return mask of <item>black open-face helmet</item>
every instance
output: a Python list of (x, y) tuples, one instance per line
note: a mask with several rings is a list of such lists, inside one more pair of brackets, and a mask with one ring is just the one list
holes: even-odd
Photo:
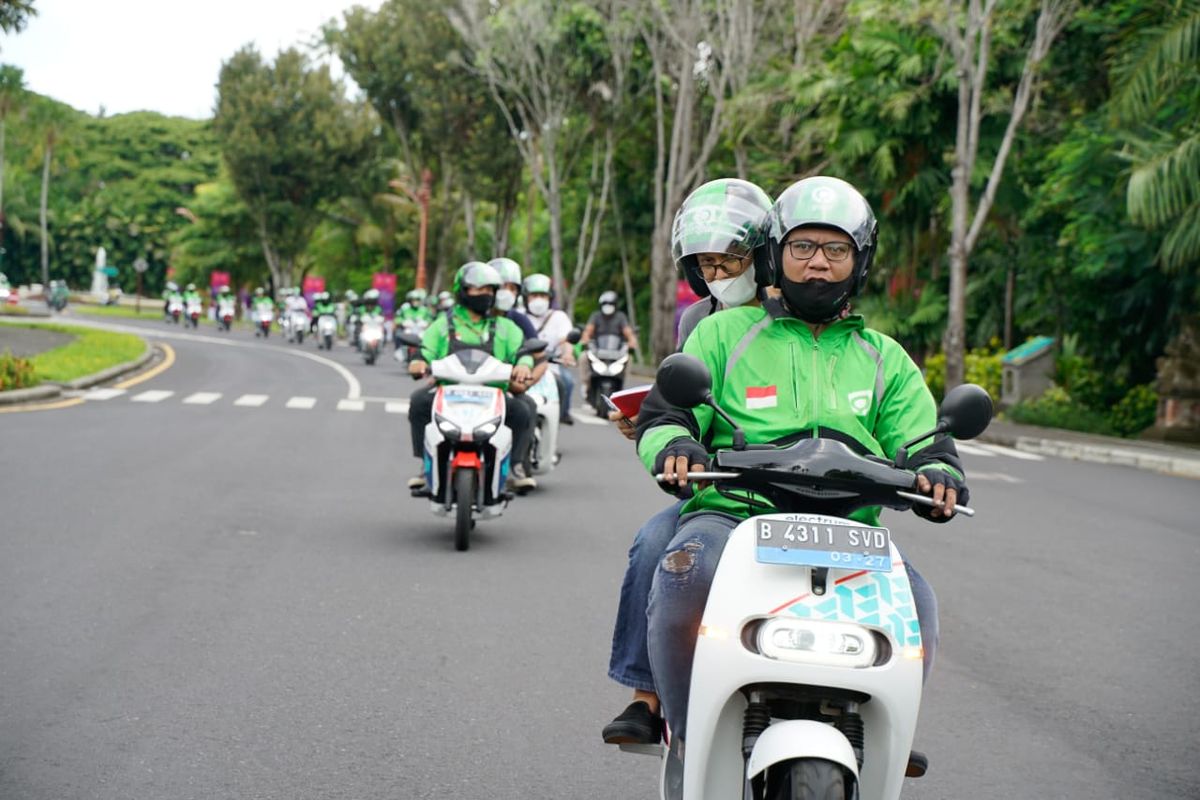
[(768, 248), (773, 284), (780, 287), (782, 279), (782, 248), (784, 240), (791, 231), (802, 226), (818, 226), (839, 230), (849, 236), (855, 245), (855, 262), (850, 297), (857, 295), (865, 286), (877, 245), (877, 221), (869, 203), (855, 187), (841, 179), (825, 176), (815, 176), (797, 181), (780, 194), (771, 210)]
[(753, 257), (756, 281), (761, 286), (769, 285), (770, 273), (765, 249), (767, 226), (772, 205), (769, 196), (757, 185), (741, 179), (719, 179), (703, 184), (686, 198), (675, 215), (672, 233), (672, 256), (694, 292), (701, 297), (708, 297), (710, 292), (700, 272), (697, 256), (702, 253), (721, 253), (741, 257)]

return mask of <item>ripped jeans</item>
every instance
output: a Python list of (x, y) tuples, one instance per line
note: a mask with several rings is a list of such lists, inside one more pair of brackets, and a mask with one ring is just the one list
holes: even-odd
[[(728, 536), (741, 520), (720, 513), (696, 512), (680, 518), (677, 530), (658, 563), (651, 585), (647, 615), (648, 657), (663, 711), (671, 730), (682, 739), (686, 730), (688, 698), (696, 638), (713, 578)], [(937, 603), (933, 590), (920, 574), (905, 559), (924, 646), (923, 678), (927, 679), (933, 664), (939, 637)]]

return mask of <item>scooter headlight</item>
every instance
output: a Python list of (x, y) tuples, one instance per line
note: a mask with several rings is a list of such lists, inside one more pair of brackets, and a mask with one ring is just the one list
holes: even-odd
[(864, 668), (876, 664), (877, 646), (872, 632), (860, 625), (793, 618), (776, 617), (765, 621), (758, 629), (756, 641), (759, 652), (764, 656), (778, 660), (838, 667)]
[(442, 417), (435, 415), (435, 422), (439, 430), (448, 440), (457, 441), (461, 436), (461, 431), (457, 425)]
[(495, 434), (498, 429), (500, 422), (500, 418), (496, 417), (476, 427), (473, 432), (473, 438), (477, 441), (481, 441), (489, 438)]

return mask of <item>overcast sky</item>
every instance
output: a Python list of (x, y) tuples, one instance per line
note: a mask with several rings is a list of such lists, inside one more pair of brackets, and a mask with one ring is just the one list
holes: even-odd
[(211, 117), (220, 65), (242, 46), (253, 41), (268, 60), (282, 48), (311, 41), (323, 23), (356, 4), (378, 9), (381, 0), (150, 0), (34, 0), (38, 13), (19, 35), (0, 35), (0, 61), (24, 69), (27, 88), (96, 115), (103, 105), (108, 115), (144, 109), (197, 119)]

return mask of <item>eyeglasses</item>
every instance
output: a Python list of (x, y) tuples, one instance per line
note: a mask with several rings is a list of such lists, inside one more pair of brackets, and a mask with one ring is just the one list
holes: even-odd
[(744, 271), (747, 257), (731, 256), (718, 262), (710, 263), (699, 263), (698, 267), (703, 278), (707, 281), (715, 279), (718, 268), (726, 278), (736, 277)]
[(834, 241), (821, 244), (803, 239), (784, 242), (790, 251), (791, 256), (798, 260), (809, 260), (815, 255), (818, 249), (822, 251), (827, 260), (831, 262), (837, 262), (845, 260), (853, 251), (853, 247), (850, 243)]

